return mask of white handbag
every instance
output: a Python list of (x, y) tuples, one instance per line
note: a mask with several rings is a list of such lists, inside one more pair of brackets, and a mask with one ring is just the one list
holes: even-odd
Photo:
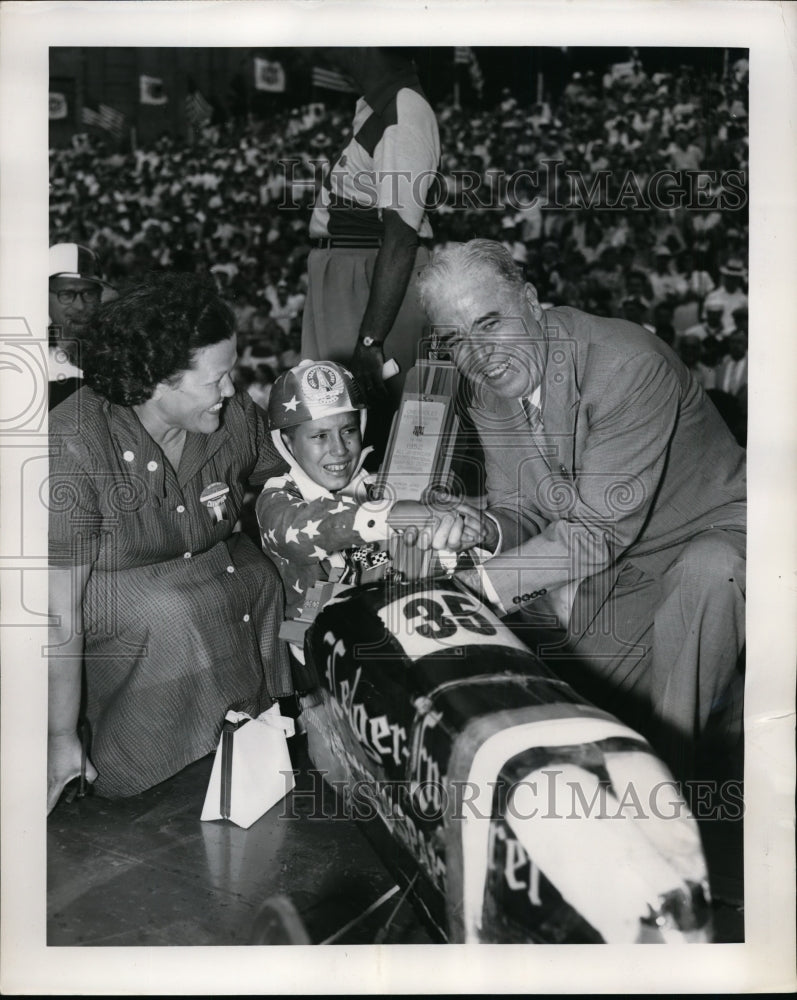
[(225, 718), (200, 820), (228, 819), (246, 829), (284, 797), (296, 785), (286, 739), (294, 733), (294, 720), (281, 716), (277, 702), (255, 719), (243, 712), (228, 712)]

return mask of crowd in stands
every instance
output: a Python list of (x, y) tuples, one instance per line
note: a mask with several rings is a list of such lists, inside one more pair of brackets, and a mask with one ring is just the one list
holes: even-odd
[[(505, 89), (496, 107), (460, 108), (451, 99), (436, 105), (443, 155), (431, 215), (436, 245), (480, 236), (504, 241), (536, 287), (542, 302), (576, 307), (600, 315), (622, 316), (647, 326), (675, 348), (743, 434), (746, 406), (747, 299), (747, 63), (740, 59), (723, 75), (685, 66), (673, 73), (648, 73), (633, 59), (603, 74), (574, 72), (558, 100), (524, 105)], [(350, 113), (314, 104), (264, 120), (252, 118), (205, 126), (190, 145), (164, 136), (147, 149), (111, 152), (97, 137), (75, 136), (72, 147), (50, 150), (51, 243), (77, 241), (97, 251), (110, 282), (122, 290), (153, 269), (210, 270), (238, 315), (242, 384), (263, 401), (276, 374), (298, 362), (310, 210), (322, 168), (343, 144)]]

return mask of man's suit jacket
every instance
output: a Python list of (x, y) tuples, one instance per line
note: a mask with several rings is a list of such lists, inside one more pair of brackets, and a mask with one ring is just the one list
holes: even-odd
[(506, 610), (514, 610), (525, 596), (544, 588), (551, 590), (602, 572), (616, 575), (627, 558), (656, 552), (684, 542), (710, 527), (745, 528), (746, 516), (745, 452), (739, 447), (704, 391), (670, 348), (654, 335), (631, 322), (595, 317), (570, 308), (553, 308), (544, 313), (548, 348), (541, 395), (543, 430), (532, 431), (520, 400), (500, 398), (486, 389), (477, 389), (469, 409), (484, 449), (488, 511), (498, 519), (502, 533), (501, 551), (483, 566)]

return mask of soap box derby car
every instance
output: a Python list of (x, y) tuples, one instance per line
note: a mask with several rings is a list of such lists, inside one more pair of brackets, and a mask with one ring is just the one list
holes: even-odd
[[(304, 602), (303, 621), (287, 623), (285, 637), (302, 646), (320, 685), (302, 714), (312, 762), (343, 798), (438, 939), (450, 942), (527, 942), (550, 943), (709, 941), (712, 933), (709, 884), (697, 826), (667, 769), (640, 735), (586, 701), (542, 663), (486, 605), (452, 579), (436, 575), (426, 556), (394, 539), (388, 554), (361, 550), (348, 554), (356, 587), (342, 580), (317, 585)], [(448, 488), (457, 427), (454, 366), (443, 358), (420, 361), (408, 376), (377, 485), (382, 494), (419, 499)]]
[(710, 941), (711, 923), (708, 879), (697, 826), (669, 773), (640, 735), (586, 701), (547, 668), (482, 602), (447, 579), (402, 580), (396, 577), (336, 592), (323, 606), (305, 634), (305, 654), (321, 682), (315, 705), (303, 711), (311, 760), (347, 803), (395, 874), (411, 891), (411, 899), (434, 935), (445, 942), (550, 943)]

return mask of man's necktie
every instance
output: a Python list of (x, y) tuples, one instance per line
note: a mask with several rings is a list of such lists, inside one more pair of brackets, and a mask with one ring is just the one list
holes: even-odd
[(521, 400), (524, 413), (526, 417), (528, 425), (533, 434), (543, 430), (542, 414), (540, 408), (530, 402), (526, 397)]

